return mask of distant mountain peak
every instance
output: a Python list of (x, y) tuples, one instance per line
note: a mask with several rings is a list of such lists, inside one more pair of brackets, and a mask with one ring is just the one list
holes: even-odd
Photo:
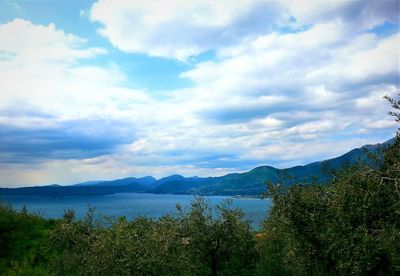
[[(309, 183), (314, 176), (318, 177), (318, 181), (322, 184), (329, 181), (332, 177), (325, 174), (324, 167), (326, 166), (336, 170), (346, 164), (353, 164), (358, 161), (368, 162), (368, 158), (367, 151), (371, 152), (375, 152), (382, 146), (386, 146), (391, 144), (395, 141), (395, 137), (381, 144), (369, 145), (353, 149), (338, 157), (312, 163), (302, 166), (296, 166), (285, 169), (278, 169), (271, 166), (259, 166), (247, 172), (241, 173), (233, 173), (218, 177), (185, 177), (176, 173), (158, 180), (152, 176), (136, 177), (128, 177), (114, 180), (102, 181), (89, 181), (69, 186), (60, 186), (56, 184), (46, 186), (10, 189), (0, 188), (0, 194), (8, 194), (61, 195), (79, 195), (108, 194), (126, 192), (140, 192), (180, 194), (221, 195), (258, 195), (266, 190), (265, 183), (269, 181), (275, 182), (288, 181), (284, 185), (291, 185), (295, 183)], [(286, 180), (281, 178), (281, 172), (285, 172), (291, 177)]]

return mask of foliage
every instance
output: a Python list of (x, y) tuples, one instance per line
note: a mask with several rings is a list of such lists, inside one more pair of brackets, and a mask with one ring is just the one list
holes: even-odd
[[(281, 189), (279, 185), (270, 184), (269, 193), (275, 203), (264, 225), (265, 234), (261, 238), (258, 246), (261, 255), (257, 272), (262, 275), (308, 275), (312, 274), (323, 275), (351, 274), (360, 275), (392, 275), (400, 273), (400, 141), (398, 131), (395, 141), (387, 147), (380, 150), (384, 152), (375, 159), (375, 164), (358, 164), (346, 167), (337, 173), (329, 185), (325, 186), (294, 186), (286, 190)], [(395, 109), (400, 110), (399, 102), (388, 97)], [(389, 112), (398, 120), (398, 112)]]
[(48, 233), (54, 226), (55, 220), (46, 220), (42, 218), (37, 214), (29, 214), (25, 207), (21, 211), (17, 211), (3, 203), (0, 202), (0, 275), (45, 275), (49, 273), (46, 266), (49, 258), (48, 243)]
[(87, 216), (84, 220), (75, 220), (73, 214), (67, 213), (51, 235), (52, 246), (59, 254), (54, 258), (53, 269), (57, 274), (68, 275), (179, 275), (226, 275), (230, 274), (245, 275), (254, 265), (256, 259), (255, 242), (249, 222), (243, 220), (243, 213), (236, 209), (231, 209), (228, 203), (217, 206), (213, 211), (202, 198), (196, 198), (187, 211), (178, 206), (179, 214), (175, 216), (168, 215), (156, 220), (140, 217), (128, 222), (124, 217), (117, 220), (105, 219), (97, 221), (93, 220), (93, 213), (90, 209)]
[(387, 96), (383, 97), (386, 99), (390, 102), (392, 109), (396, 110), (394, 111), (389, 111), (389, 113), (388, 114), (395, 117), (395, 120), (398, 122), (400, 122), (400, 92), (398, 92), (398, 99), (390, 98), (392, 97)]
[(215, 212), (207, 206), (203, 198), (197, 198), (197, 200), (193, 201), (190, 208), (187, 212), (181, 211), (178, 219), (181, 229), (183, 246), (183, 255), (189, 257), (188, 264), (189, 274), (207, 275), (211, 273), (215, 275), (219, 274), (224, 275), (246, 275), (248, 270), (252, 268), (256, 260), (255, 239), (251, 229), (250, 222), (243, 220), (243, 213), (238, 209), (230, 209), (230, 200), (217, 206)]

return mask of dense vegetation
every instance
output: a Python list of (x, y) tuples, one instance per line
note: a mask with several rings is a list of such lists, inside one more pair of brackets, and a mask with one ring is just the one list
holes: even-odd
[(240, 210), (230, 208), (230, 202), (226, 202), (212, 210), (202, 198), (196, 198), (188, 209), (177, 206), (179, 213), (173, 216), (168, 215), (156, 220), (143, 217), (128, 221), (124, 218), (113, 219), (109, 218), (95, 219), (93, 210), (89, 209), (86, 218), (82, 220), (76, 220), (73, 210), (66, 211), (62, 219), (55, 221), (44, 220), (37, 215), (29, 215), (24, 211), (18, 212), (1, 204), (0, 242), (1, 253), (0, 274), (21, 275), (48, 274), (67, 275), (200, 275), (219, 274), (223, 275), (234, 274), (246, 275), (253, 271), (258, 258), (255, 243), (255, 236), (248, 221), (243, 220), (243, 214)]
[[(334, 178), (328, 186), (311, 185), (307, 186), (294, 186), (286, 190), (277, 185), (269, 185), (269, 194), (273, 199), (274, 205), (264, 225), (265, 233), (259, 244), (260, 259), (258, 263), (258, 271), (268, 275), (275, 274), (294, 275), (308, 275), (312, 274), (323, 275), (349, 274), (362, 275), (392, 275), (400, 273), (400, 129), (393, 143), (386, 148), (381, 149), (384, 154), (372, 155), (369, 163), (362, 163), (346, 167), (338, 172), (333, 172)], [(394, 116), (396, 121), (400, 122), (400, 101), (388, 98), (396, 111), (389, 113)]]
[(0, 203), (0, 275), (40, 275), (47, 274), (48, 270), (48, 265), (50, 253), (49, 240), (50, 231), (54, 229), (55, 225), (55, 220), (46, 220), (35, 214), (28, 214), (25, 208), (19, 212), (10, 207)]
[[(267, 196), (272, 197), (274, 204), (260, 234), (254, 233), (240, 210), (234, 209), (227, 202), (211, 210), (203, 198), (197, 198), (187, 210), (179, 206), (177, 215), (167, 215), (157, 220), (142, 217), (129, 221), (123, 218), (114, 219), (110, 218), (95, 219), (93, 210), (89, 210), (85, 219), (77, 220), (72, 210), (66, 211), (64, 217), (58, 220), (46, 220), (35, 214), (29, 214), (24, 210), (18, 212), (0, 203), (0, 275), (11, 275), (207, 275), (385, 275), (395, 275), (400, 273), (400, 132), (394, 142), (383, 150), (383, 155), (371, 156), (370, 162), (349, 166), (337, 172), (332, 172), (335, 178), (327, 185), (296, 185), (288, 188), (277, 183), (270, 183)], [(389, 98), (396, 111), (400, 109), (400, 102)], [(400, 122), (400, 113), (392, 112), (396, 120)]]

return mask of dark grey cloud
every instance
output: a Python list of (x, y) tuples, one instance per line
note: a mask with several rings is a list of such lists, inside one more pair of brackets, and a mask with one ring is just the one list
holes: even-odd
[(231, 107), (221, 108), (210, 110), (206, 110), (202, 111), (200, 115), (205, 119), (213, 121), (220, 123), (236, 123), (245, 122), (250, 120), (254, 118), (259, 118), (264, 117), (272, 111), (265, 107), (259, 107), (255, 108), (251, 106), (243, 106), (241, 107)]
[(399, 0), (367, 0), (339, 1), (327, 1), (326, 6), (327, 8), (309, 10), (306, 14), (305, 9), (299, 14), (294, 13), (295, 17), (299, 16), (300, 21), (308, 23), (313, 23), (333, 20), (336, 19), (340, 19), (346, 21), (351, 31), (356, 32), (372, 28), (377, 25), (387, 22), (398, 23), (399, 21)]
[(29, 107), (25, 104), (13, 104), (12, 108), (10, 107), (1, 109), (0, 112), (0, 117), (19, 118), (30, 117), (28, 118), (47, 119), (53, 119), (56, 117), (52, 114), (48, 114), (50, 113), (43, 112), (32, 107)]
[(348, 1), (349, 4), (342, 9), (338, 11), (344, 18), (350, 21), (356, 19), (355, 22), (358, 23), (362, 22), (366, 23), (369, 21), (374, 21), (385, 20), (393, 22), (398, 24), (399, 16), (399, 0), (386, 0), (382, 1), (370, 0), (364, 0), (362, 1)]
[(111, 121), (103, 120), (75, 120), (61, 123), (53, 127), (22, 127), (6, 124), (0, 124), (0, 162), (7, 163), (28, 163), (41, 161), (51, 159), (81, 159), (93, 157), (111, 153), (120, 145), (132, 142), (133, 138), (132, 131), (127, 131), (128, 126)]
[[(239, 157), (237, 153), (227, 152), (222, 151), (216, 148), (208, 148), (210, 149), (196, 150), (190, 150), (179, 149), (166, 152), (164, 154), (173, 165), (185, 165), (189, 164), (193, 165), (197, 167), (206, 168), (213, 168), (226, 167), (224, 166), (239, 168), (241, 167), (242, 161), (238, 159)], [(242, 162), (247, 163), (249, 161), (244, 161)], [(175, 156), (177, 158), (174, 160)]]

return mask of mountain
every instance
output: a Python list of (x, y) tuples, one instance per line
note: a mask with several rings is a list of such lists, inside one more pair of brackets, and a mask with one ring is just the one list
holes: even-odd
[(101, 195), (119, 193), (140, 193), (144, 192), (162, 194), (186, 194), (209, 195), (233, 195), (254, 196), (258, 195), (266, 190), (265, 183), (269, 181), (275, 182), (279, 181), (285, 185), (290, 185), (296, 183), (309, 183), (317, 179), (318, 183), (323, 184), (329, 181), (333, 177), (325, 172), (325, 168), (338, 169), (347, 164), (353, 164), (358, 161), (363, 162), (369, 162), (368, 152), (376, 153), (381, 146), (386, 146), (394, 142), (394, 138), (382, 144), (368, 145), (354, 149), (339, 157), (309, 164), (304, 166), (297, 166), (286, 169), (279, 169), (269, 166), (261, 166), (244, 173), (234, 173), (219, 177), (185, 177), (177, 174), (162, 178), (158, 180), (151, 176), (148, 176), (139, 178), (131, 177), (107, 181), (91, 181), (68, 186), (62, 186), (56, 185), (20, 188), (0, 188), (0, 195), (28, 195), (51, 196), (90, 195)]
[[(324, 172), (326, 168), (336, 170), (348, 164), (353, 164), (358, 161), (363, 162), (368, 162), (368, 152), (376, 153), (380, 146), (386, 146), (394, 142), (394, 138), (382, 144), (368, 145), (354, 149), (339, 157), (309, 164), (304, 166), (297, 166), (286, 169), (279, 169), (268, 166), (261, 166), (244, 173), (234, 173), (219, 177), (198, 178), (194, 179), (186, 178), (174, 179), (163, 183), (151, 191), (152, 193), (189, 194), (212, 195), (258, 195), (266, 190), (265, 183), (269, 181), (275, 182), (279, 181), (287, 185), (295, 183), (309, 183), (316, 180), (322, 184), (328, 182), (332, 176)], [(285, 180), (285, 175), (291, 177)]]
[(188, 179), (180, 175), (176, 174), (173, 175), (162, 178), (157, 181), (158, 185), (156, 186), (159, 186), (165, 183), (173, 181), (182, 181)]
[(105, 195), (119, 193), (137, 193), (144, 192), (148, 189), (144, 186), (137, 184), (132, 185), (108, 186), (39, 186), (33, 187), (11, 188), (0, 188), (0, 195), (23, 195), (46, 196), (56, 197), (69, 196), (84, 196)]
[(131, 177), (114, 180), (106, 181), (91, 181), (80, 183), (74, 185), (72, 186), (88, 187), (109, 186), (121, 186), (139, 184), (137, 185), (143, 186), (147, 188), (153, 188), (157, 186), (155, 185), (154, 185), (157, 181), (158, 180), (151, 176), (147, 176), (139, 178)]
[(93, 181), (88, 181), (75, 184), (71, 185), (74, 186), (93, 186), (99, 183), (104, 182), (104, 180), (95, 180)]

